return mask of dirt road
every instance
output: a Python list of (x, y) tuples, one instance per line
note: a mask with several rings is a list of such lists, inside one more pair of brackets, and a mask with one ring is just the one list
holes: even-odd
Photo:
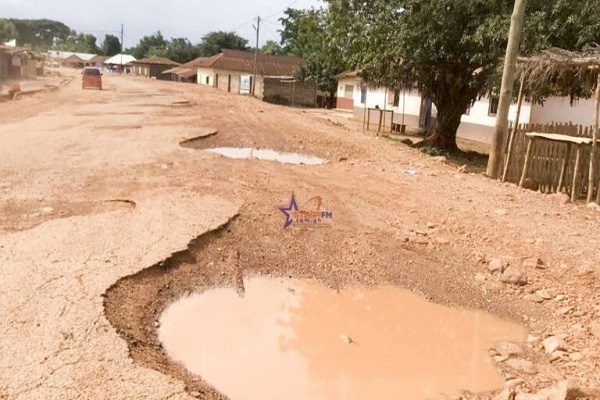
[[(0, 104), (0, 342), (0, 398), (21, 399), (81, 398), (114, 399), (219, 398), (217, 391), (168, 361), (157, 342), (155, 320), (164, 307), (183, 293), (217, 285), (236, 286), (242, 276), (268, 275), (316, 278), (331, 288), (388, 283), (407, 288), (437, 303), (485, 310), (526, 324), (531, 333), (528, 343), (520, 344), (523, 353), (506, 358), (494, 351), (499, 370), (508, 382), (521, 378), (519, 391), (534, 391), (570, 377), (583, 386), (600, 386), (600, 326), (594, 325), (600, 316), (598, 211), (492, 181), (478, 175), (459, 173), (455, 168), (399, 144), (335, 124), (314, 113), (265, 104), (253, 99), (227, 95), (212, 88), (108, 75), (102, 92), (81, 90), (76, 80), (60, 91)], [(293, 235), (283, 229), (285, 218), (278, 208), (288, 206), (292, 192), (301, 205), (318, 196), (334, 216), (331, 227)], [(290, 165), (269, 161), (227, 159), (201, 149), (225, 146), (266, 148), (326, 158), (327, 163), (318, 166)], [(497, 257), (528, 279), (524, 286), (501, 283), (500, 273), (489, 271)], [(541, 342), (549, 336), (561, 339), (560, 351), (547, 355)], [(528, 266), (530, 257), (538, 257), (544, 265)], [(468, 398), (491, 398), (496, 393), (486, 393)]]

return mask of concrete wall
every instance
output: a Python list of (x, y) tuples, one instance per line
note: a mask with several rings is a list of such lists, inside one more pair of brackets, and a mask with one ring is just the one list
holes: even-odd
[[(490, 103), (490, 98), (485, 97), (473, 103), (475, 104), (470, 109), (469, 113), (462, 116), (461, 121), (466, 124), (479, 125), (486, 127), (494, 127), (496, 123), (496, 115), (489, 115)], [(526, 102), (524, 102), (521, 109), (520, 123), (529, 123), (530, 121), (532, 108), (530, 104)], [(509, 113), (509, 120), (515, 122), (517, 110), (517, 103), (511, 105)]]
[[(205, 68), (198, 68), (197, 83), (202, 85), (214, 87), (224, 91), (236, 94), (249, 94), (249, 92), (242, 89), (242, 77), (251, 77), (251, 74), (236, 71), (216, 70)], [(261, 76), (257, 76), (255, 91), (256, 97), (261, 98), (263, 97), (264, 85), (264, 78)]]
[(276, 78), (264, 78), (264, 93), (263, 100), (272, 103), (294, 106), (315, 107), (317, 98), (317, 89), (315, 83), (305, 82), (298, 82), (291, 80), (287, 80)]
[[(568, 100), (550, 99), (543, 110), (538, 106), (534, 107), (525, 101), (522, 108), (520, 122), (525, 123), (535, 122), (546, 123), (551, 121), (582, 123), (591, 124), (593, 117), (593, 102), (582, 100), (578, 109), (571, 109), (570, 113), (566, 112), (565, 101), (568, 105)], [(417, 90), (400, 92), (399, 106), (394, 107), (391, 103), (394, 99), (385, 88), (366, 88), (366, 108), (379, 108), (394, 111), (394, 122), (400, 124), (402, 120), (402, 107), (404, 102), (404, 123), (409, 127), (419, 127), (422, 101), (421, 93)], [(489, 114), (490, 99), (486, 97), (475, 102), (467, 114), (462, 116), (458, 136), (486, 142), (491, 142), (497, 117)], [(355, 118), (361, 121), (366, 117), (365, 104), (361, 102), (362, 98), (361, 82), (360, 78), (345, 78), (338, 81), (338, 99), (337, 108), (344, 109), (353, 109)], [(509, 112), (509, 118), (512, 122), (516, 119), (517, 105), (513, 103)], [(371, 110), (371, 127), (378, 123), (379, 112)], [(346, 85), (352, 86), (352, 99), (347, 97)], [(437, 111), (434, 104), (432, 108), (432, 118), (437, 117)], [(390, 116), (386, 113), (386, 126), (390, 125)]]
[(530, 123), (548, 124), (553, 122), (560, 123), (572, 123), (578, 125), (590, 126), (594, 124), (595, 99), (581, 99), (577, 101), (571, 107), (570, 98), (566, 97), (551, 97), (542, 105), (536, 105), (532, 107)]
[(214, 86), (214, 72), (212, 69), (202, 68), (198, 68), (197, 81), (198, 84), (203, 85), (210, 86)]
[[(360, 78), (348, 78), (340, 80), (338, 84), (337, 103), (337, 108), (344, 109), (353, 109), (355, 117), (362, 120), (365, 114), (364, 108), (377, 108), (394, 111), (394, 122), (401, 123), (402, 119), (403, 112), (405, 125), (419, 127), (419, 118), (421, 110), (421, 94), (416, 90), (412, 90), (400, 91), (398, 107), (393, 105), (393, 91), (390, 96), (390, 91), (382, 88), (365, 87), (366, 93), (366, 99), (365, 103), (362, 102), (363, 94), (363, 86)], [(346, 92), (346, 85), (353, 86), (352, 107), (350, 107), (350, 102)], [(376, 111), (372, 111), (371, 119), (380, 113)], [(435, 117), (435, 109), (433, 114)]]

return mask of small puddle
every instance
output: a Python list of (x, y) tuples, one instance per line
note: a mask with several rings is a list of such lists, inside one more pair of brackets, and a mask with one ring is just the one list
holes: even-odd
[(206, 151), (218, 154), (233, 159), (253, 159), (273, 161), (278, 161), (282, 163), (303, 165), (320, 165), (325, 163), (325, 160), (317, 157), (303, 155), (295, 153), (283, 153), (268, 149), (241, 148), (229, 147), (221, 147), (217, 148), (206, 149)]
[(201, 377), (232, 400), (301, 399), (384, 399), (429, 400), (457, 394), (462, 390), (481, 392), (502, 388), (503, 382), (489, 359), (488, 350), (498, 341), (524, 342), (527, 333), (524, 327), (481, 312), (450, 308), (431, 303), (409, 292), (389, 286), (372, 289), (347, 289), (337, 292), (312, 281), (255, 278), (246, 281), (244, 297), (240, 297), (235, 289), (219, 288), (186, 297), (168, 307), (161, 317), (158, 335), (170, 357)]

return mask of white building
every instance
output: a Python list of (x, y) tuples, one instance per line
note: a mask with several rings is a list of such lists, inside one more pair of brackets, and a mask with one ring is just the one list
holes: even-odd
[[(364, 86), (357, 71), (342, 73), (338, 77), (337, 109), (353, 110), (355, 118), (362, 120), (365, 116), (368, 108), (377, 108), (394, 111), (394, 123), (402, 124), (402, 115), (404, 109), (404, 123), (410, 128), (427, 128), (431, 119), (436, 117), (436, 107), (422, 97), (418, 90), (395, 91), (382, 88), (375, 88)], [(549, 99), (542, 105), (534, 105), (524, 102), (521, 110), (520, 123), (537, 123), (541, 124), (560, 123), (570, 123), (588, 126), (593, 125), (594, 109), (594, 99), (580, 100), (571, 106), (569, 98), (560, 98), (554, 97)], [(476, 101), (462, 117), (458, 133), (459, 137), (468, 138), (480, 141), (491, 142), (494, 130), (498, 105), (498, 97), (485, 97)], [(513, 104), (510, 109), (509, 120), (516, 120), (517, 105)], [(378, 118), (378, 112), (371, 112), (371, 119)], [(389, 128), (389, 117), (386, 122)]]

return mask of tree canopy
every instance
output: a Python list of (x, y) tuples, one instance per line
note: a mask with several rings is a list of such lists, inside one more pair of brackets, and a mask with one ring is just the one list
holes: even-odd
[(222, 49), (244, 50), (248, 50), (248, 40), (245, 39), (239, 36), (234, 32), (214, 31), (216, 32), (211, 32), (203, 36), (202, 40), (198, 47), (199, 49), (199, 56), (205, 57), (209, 57), (220, 53)]
[(281, 45), (277, 42), (272, 40), (268, 40), (260, 49), (260, 52), (264, 54), (275, 55), (280, 55), (284, 54), (284, 51)]
[(337, 90), (337, 83), (335, 76), (345, 70), (346, 64), (339, 48), (332, 44), (332, 35), (328, 27), (330, 23), (330, 15), (325, 9), (315, 9), (301, 10), (288, 8), (285, 12), (285, 16), (280, 19), (283, 26), (281, 33), (281, 43), (285, 54), (297, 56), (305, 59), (305, 64), (298, 74), (298, 78), (315, 82), (320, 90), (327, 92), (332, 100)]
[[(505, 52), (512, 9), (512, 0), (437, 0), (433, 1), (411, 0), (328, 0), (331, 23), (328, 25), (334, 44), (344, 55), (349, 64), (360, 69), (363, 79), (369, 83), (393, 87), (418, 88), (424, 96), (430, 97), (438, 110), (436, 123), (426, 138), (425, 144), (447, 150), (456, 150), (456, 133), (461, 121), (461, 116), (474, 101), (498, 88), (498, 73)], [(529, 0), (522, 48), (525, 53), (552, 46), (575, 50), (600, 39), (598, 2), (594, 0), (575, 2), (564, 0)]]
[(102, 44), (102, 53), (106, 56), (110, 57), (122, 53), (122, 46), (118, 37), (110, 34), (106, 34)]
[(21, 46), (30, 46), (34, 49), (40, 51), (45, 51), (52, 48), (58, 40), (65, 40), (72, 34), (72, 30), (66, 25), (60, 22), (46, 19), (27, 20), (15, 19), (8, 20), (13, 24), (17, 32), (17, 43)]
[(90, 34), (83, 33), (79, 33), (73, 30), (67, 38), (63, 40), (62, 39), (58, 39), (53, 49), (64, 51), (78, 52), (82, 53), (99, 54), (101, 51), (97, 44), (97, 39), (94, 35)]
[(10, 21), (6, 19), (0, 19), (0, 44), (1, 44), (10, 40), (18, 38), (18, 33), (14, 24)]

